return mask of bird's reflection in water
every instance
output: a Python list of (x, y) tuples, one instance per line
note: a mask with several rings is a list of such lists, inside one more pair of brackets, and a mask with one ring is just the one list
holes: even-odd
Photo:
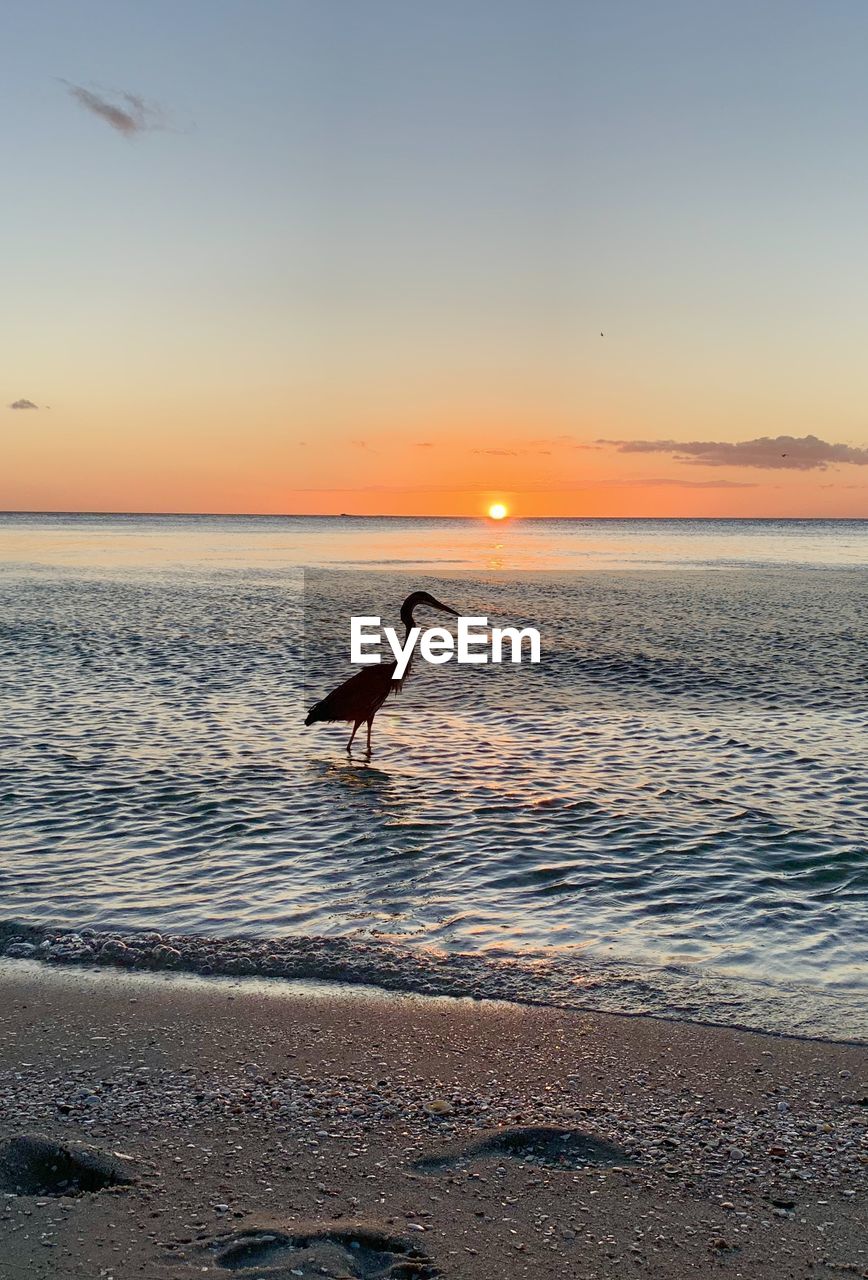
[(375, 846), (387, 836), (390, 828), (406, 820), (409, 810), (409, 802), (391, 773), (371, 763), (367, 757), (357, 761), (351, 757), (341, 760), (314, 759), (307, 762), (312, 790), (326, 788), (332, 794), (334, 807), (352, 808), (354, 815), (353, 821), (367, 844)]
[(353, 854), (354, 874), (364, 873), (372, 877), (369, 888), (376, 885), (379, 912), (401, 918), (423, 904), (429, 866), (442, 856), (431, 846), (432, 824), (420, 817), (420, 797), (408, 796), (399, 784), (399, 777), (367, 761), (317, 759), (308, 764), (312, 785), (329, 787), (333, 792), (335, 809), (344, 806), (352, 810), (357, 836), (351, 847), (364, 855), (360, 863)]
[(365, 756), (357, 760), (352, 757), (341, 759), (311, 759), (307, 762), (309, 772), (313, 775), (312, 780), (321, 784), (338, 786), (346, 792), (386, 798), (387, 792), (391, 791), (393, 800), (400, 800), (400, 794), (394, 786), (395, 780), (389, 772), (373, 764), (369, 757)]

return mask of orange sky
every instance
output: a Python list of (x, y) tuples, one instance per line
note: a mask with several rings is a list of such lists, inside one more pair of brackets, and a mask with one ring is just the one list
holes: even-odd
[[(194, 391), (181, 403), (146, 397), (131, 405), (121, 387), (109, 412), (84, 411), (58, 404), (36, 410), (4, 410), (7, 431), (0, 447), (0, 507), (9, 510), (92, 510), (475, 515), (502, 499), (516, 516), (868, 516), (868, 466), (859, 462), (824, 461), (828, 440), (805, 445), (809, 432), (771, 450), (785, 456), (773, 467), (741, 463), (753, 435), (738, 433), (734, 464), (666, 451), (624, 452), (621, 446), (598, 441), (634, 440), (629, 413), (595, 416), (598, 426), (575, 432), (558, 404), (531, 426), (516, 413), (495, 415), (474, 404), (456, 428), (424, 414), (411, 429), (385, 428), (361, 413), (351, 434), (322, 411), (301, 410), (295, 426), (281, 410), (279, 390), (264, 396), (264, 410), (247, 391), (238, 406), (214, 405), (210, 414), (197, 411)], [(726, 445), (714, 422), (701, 432), (678, 431), (677, 440)], [(673, 433), (646, 429), (641, 439), (668, 441)], [(800, 449), (810, 469), (802, 469)]]
[(0, 487), (0, 507), (9, 510), (93, 510), (474, 515), (503, 500), (515, 516), (867, 516), (868, 492), (862, 469), (850, 466), (821, 471), (759, 471), (742, 467), (711, 467), (677, 462), (663, 455), (628, 456), (609, 446), (581, 446), (553, 442), (547, 447), (515, 443), (515, 449), (467, 445), (450, 439), (410, 444), (383, 440), (266, 444), (202, 453), (174, 448), (170, 464), (155, 450), (142, 449), (137, 439), (85, 453), (80, 437), (34, 446), (33, 439), (6, 448)]

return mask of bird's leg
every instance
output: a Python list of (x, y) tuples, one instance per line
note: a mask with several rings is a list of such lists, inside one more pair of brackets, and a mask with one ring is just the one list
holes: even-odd
[(353, 729), (350, 738), (347, 744), (346, 750), (350, 752), (353, 740), (360, 725), (363, 721), (355, 721)]
[(372, 723), (373, 717), (367, 721), (367, 754), (370, 755), (371, 753), (371, 739)]

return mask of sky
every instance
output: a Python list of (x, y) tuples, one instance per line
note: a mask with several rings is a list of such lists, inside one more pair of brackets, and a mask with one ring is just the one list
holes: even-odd
[(3, 286), (0, 313), (0, 510), (479, 514), (494, 500), (525, 516), (868, 516), (868, 77), (868, 7), (862, 1), (662, 0), (300, 0), (6, 0), (0, 11), (0, 135), (7, 191), (0, 205)]

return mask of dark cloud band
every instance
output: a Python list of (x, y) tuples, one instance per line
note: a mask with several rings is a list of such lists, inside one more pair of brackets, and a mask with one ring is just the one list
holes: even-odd
[(607, 445), (627, 454), (661, 453), (673, 455), (680, 462), (709, 466), (733, 466), (788, 470), (824, 470), (833, 465), (847, 464), (861, 466), (868, 465), (868, 449), (826, 442), (813, 435), (798, 438), (789, 436), (765, 437), (739, 442), (681, 442), (670, 440), (643, 441), (639, 440), (599, 440), (598, 444)]

